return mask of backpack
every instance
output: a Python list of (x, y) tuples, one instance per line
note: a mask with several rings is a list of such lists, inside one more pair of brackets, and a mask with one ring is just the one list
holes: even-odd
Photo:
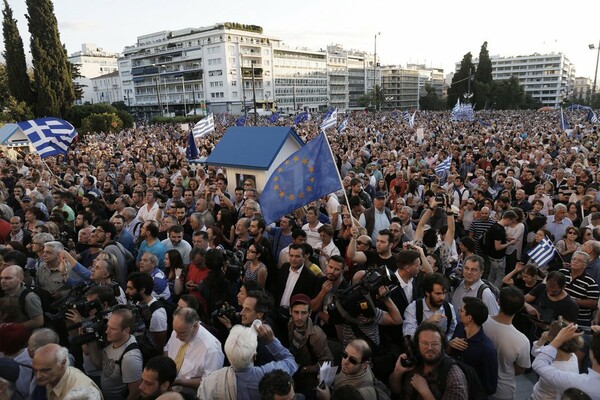
[[(443, 303), (444, 312), (446, 316), (447, 323), (446, 325), (446, 329), (445, 333), (447, 334), (449, 332), (452, 322), (453, 318), (453, 314), (449, 303), (444, 300)], [(421, 323), (423, 319), (423, 315), (424, 305), (425, 299), (416, 300), (416, 316), (417, 326)]]
[(24, 315), (27, 315), (26, 310), (26, 298), (29, 293), (35, 293), (40, 299), (41, 304), (44, 317), (44, 326), (48, 327), (52, 327), (51, 320), (46, 316), (47, 312), (51, 314), (57, 311), (50, 306), (55, 302), (55, 300), (50, 293), (50, 292), (40, 287), (33, 287), (25, 286), (25, 288), (18, 297), (18, 301), (21, 313)]
[(149, 305), (147, 309), (142, 312), (142, 316), (147, 329), (148, 331), (150, 325), (152, 314), (157, 310), (161, 308), (165, 309), (167, 316), (167, 337), (170, 337), (173, 329), (172, 323), (173, 321), (173, 314), (176, 309), (176, 305), (163, 299), (158, 299)]
[[(391, 390), (381, 381), (374, 376), (373, 377), (373, 387), (376, 393), (377, 400), (391, 400)], [(362, 388), (367, 388), (370, 386), (366, 381), (361, 385), (356, 385), (355, 388), (360, 390)]]
[(446, 379), (450, 369), (454, 365), (458, 366), (466, 377), (468, 394), (467, 400), (486, 400), (487, 398), (483, 385), (475, 369), (470, 365), (465, 363), (461, 360), (448, 356), (442, 358), (440, 365), (440, 370), (438, 374), (438, 386), (442, 394), (445, 392), (446, 384)]
[(500, 290), (493, 284), (489, 281), (485, 279), (482, 279), (483, 283), (479, 288), (478, 288), (476, 297), (481, 300), (482, 300), (482, 295), (484, 290), (488, 288), (490, 289), (497, 301), (499, 298)]

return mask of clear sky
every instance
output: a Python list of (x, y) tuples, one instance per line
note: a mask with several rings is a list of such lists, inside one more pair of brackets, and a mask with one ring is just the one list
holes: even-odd
[[(228, 0), (217, 1), (193, 0), (55, 0), (54, 4), (62, 41), (66, 44), (69, 54), (79, 50), (82, 43), (94, 43), (110, 52), (121, 52), (125, 46), (135, 44), (138, 36), (153, 32), (211, 25), (218, 22), (237, 22), (262, 26), (266, 35), (276, 37), (293, 47), (300, 46), (315, 49), (325, 48), (327, 44), (338, 43), (347, 48), (373, 51), (375, 34), (380, 32), (377, 41), (377, 51), (383, 64), (425, 63), (429, 66), (443, 67), (446, 74), (454, 69), (454, 64), (470, 51), (476, 59), (483, 41), (487, 41), (490, 55), (510, 56), (549, 52), (563, 52), (576, 66), (576, 75), (593, 78), (597, 52), (589, 49), (588, 45), (594, 42), (597, 48), (600, 38), (600, 30), (597, 17), (600, 13), (600, 1), (594, 0), (569, 2), (529, 0), (480, 1), (470, 0), (390, 1), (376, 0), (361, 1), (349, 0), (256, 1)], [(7, 0), (14, 11), (27, 51), (29, 44), (25, 0)]]

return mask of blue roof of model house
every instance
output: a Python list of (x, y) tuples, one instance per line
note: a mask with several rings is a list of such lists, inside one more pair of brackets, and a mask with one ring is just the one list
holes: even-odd
[(302, 147), (305, 144), (291, 127), (230, 127), (219, 141), (213, 151), (206, 160), (206, 164), (214, 165), (262, 170), (267, 170), (271, 165), (290, 136)]

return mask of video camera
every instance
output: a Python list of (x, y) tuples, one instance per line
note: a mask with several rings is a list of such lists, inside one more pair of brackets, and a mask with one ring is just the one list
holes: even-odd
[[(53, 321), (65, 319), (67, 311), (73, 309), (77, 309), (82, 316), (86, 316), (92, 308), (88, 310), (88, 306), (83, 305), (88, 302), (85, 297), (86, 292), (96, 284), (85, 282), (72, 287), (67, 296), (54, 302), (50, 306), (50, 310), (56, 310), (56, 313), (45, 312), (45, 317)], [(97, 307), (101, 308), (101, 303)], [(84, 310), (84, 313), (80, 312)]]
[(226, 302), (225, 302), (220, 305), (221, 306), (211, 313), (211, 317), (212, 319), (216, 319), (219, 317), (227, 317), (230, 321), (234, 321), (234, 319), (238, 316), (236, 315), (237, 311), (235, 307), (231, 306)]
[(236, 251), (224, 250), (225, 264), (225, 276), (228, 281), (233, 282), (237, 282), (241, 277), (243, 269), (243, 263), (244, 255), (240, 251)]
[(367, 318), (371, 318), (375, 316), (375, 308), (374, 299), (378, 299), (381, 297), (379, 293), (379, 287), (385, 286), (387, 290), (383, 297), (387, 296), (398, 286), (392, 283), (388, 269), (385, 267), (381, 267), (368, 270), (359, 282), (337, 292), (333, 302), (328, 307), (328, 312), (339, 312), (341, 316), (347, 319), (356, 319), (360, 314)]
[[(69, 329), (75, 329), (79, 328), (82, 333), (76, 336), (70, 338), (70, 343), (77, 346), (96, 341), (99, 348), (103, 348), (107, 343), (106, 330), (109, 316), (115, 311), (119, 309), (127, 309), (131, 310), (134, 316), (135, 325), (131, 332), (132, 334), (142, 332), (144, 332), (146, 327), (143, 316), (144, 309), (148, 307), (130, 304), (124, 305), (118, 304), (114, 306), (104, 310), (100, 308), (93, 316), (89, 316), (79, 323), (69, 327)], [(89, 302), (87, 306), (82, 306), (83, 309), (94, 309), (96, 300)]]

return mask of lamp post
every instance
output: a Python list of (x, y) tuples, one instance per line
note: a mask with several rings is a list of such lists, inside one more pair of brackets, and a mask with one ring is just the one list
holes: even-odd
[(293, 82), (292, 80), (293, 88), (293, 112), (295, 113), (297, 108), (296, 107), (296, 81), (298, 73), (294, 73), (293, 76)]
[(182, 81), (183, 93), (184, 111), (184, 116), (187, 116), (187, 104), (186, 97), (185, 84), (185, 80), (184, 75), (180, 75), (182, 76), (180, 77)]
[[(169, 110), (169, 103), (167, 83), (166, 77), (163, 81), (166, 100), (165, 102), (166, 106), (166, 111), (168, 116), (170, 115)], [(160, 68), (164, 68), (166, 73), (167, 67), (164, 65), (160, 65)]]
[(158, 101), (159, 111), (161, 115), (163, 115), (162, 102), (161, 98), (162, 96), (160, 92), (160, 85), (161, 73), (160, 68), (164, 66), (162, 65), (150, 64), (154, 67), (157, 67), (157, 72), (158, 76), (156, 79), (157, 103)]
[(376, 78), (377, 56), (377, 38), (380, 34), (380, 32), (378, 32), (378, 33), (374, 35), (374, 52), (373, 73), (373, 86), (374, 106), (376, 112), (378, 108), (378, 102), (376, 90)]
[(596, 89), (597, 77), (598, 69), (598, 65), (600, 58), (600, 40), (597, 47), (593, 44), (590, 44), (588, 48), (592, 50), (597, 49), (597, 58), (596, 62), (594, 79), (593, 84), (592, 91), (590, 97), (590, 102), (591, 102), (595, 93)]

